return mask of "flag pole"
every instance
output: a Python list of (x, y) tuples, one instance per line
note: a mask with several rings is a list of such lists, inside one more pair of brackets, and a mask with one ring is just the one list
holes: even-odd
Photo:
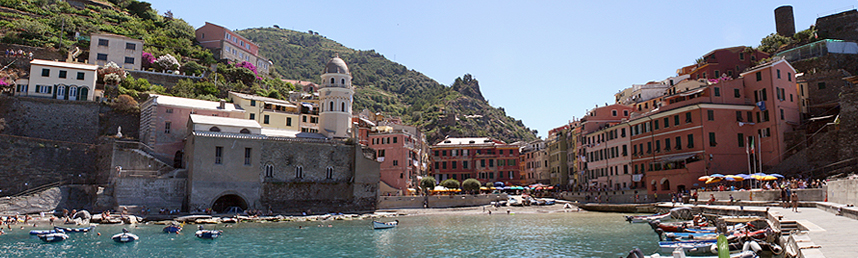
[(762, 136), (760, 132), (759, 139), (757, 145), (759, 153), (758, 159), (759, 167), (759, 173), (763, 173), (762, 156), (762, 150), (761, 148)]
[[(750, 179), (752, 167), (751, 166), (751, 160), (750, 149), (750, 145), (753, 144), (753, 141), (749, 141), (747, 145), (746, 146), (746, 156), (747, 154), (746, 160), (748, 163), (748, 169), (749, 167), (748, 175)], [(751, 183), (752, 182), (749, 182), (749, 186)], [(753, 137), (748, 137), (751, 138)]]

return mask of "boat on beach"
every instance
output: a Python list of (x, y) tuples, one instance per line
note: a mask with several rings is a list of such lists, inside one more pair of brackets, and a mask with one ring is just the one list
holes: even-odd
[(671, 215), (670, 211), (666, 213), (659, 214), (645, 215), (634, 216), (628, 215), (630, 216), (624, 216), (626, 220), (630, 223), (641, 223), (655, 221), (667, 218), (669, 218)]
[(397, 221), (384, 223), (382, 222), (374, 221), (372, 222), (373, 228), (374, 229), (384, 229), (393, 228), (397, 226), (398, 224), (398, 220), (395, 220)]

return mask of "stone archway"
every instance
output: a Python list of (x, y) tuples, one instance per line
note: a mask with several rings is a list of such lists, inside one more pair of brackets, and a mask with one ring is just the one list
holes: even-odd
[(216, 212), (225, 212), (231, 207), (235, 206), (240, 208), (245, 211), (248, 207), (247, 203), (245, 199), (235, 194), (225, 194), (216, 199), (212, 205), (212, 210)]

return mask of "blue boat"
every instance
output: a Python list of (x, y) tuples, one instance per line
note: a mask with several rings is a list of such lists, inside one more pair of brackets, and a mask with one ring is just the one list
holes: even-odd
[(175, 224), (170, 224), (172, 225), (169, 225), (164, 228), (163, 227), (163, 232), (168, 233), (179, 233), (182, 229), (183, 228), (179, 225)]
[(139, 239), (139, 237), (134, 234), (130, 233), (127, 229), (122, 229), (123, 232), (115, 235), (110, 238), (113, 240), (119, 243), (126, 243), (135, 241)]
[(88, 232), (94, 228), (95, 228), (95, 224), (91, 226), (82, 228), (71, 228), (59, 227), (55, 226), (54, 229), (57, 230), (62, 229), (63, 231), (71, 233)]

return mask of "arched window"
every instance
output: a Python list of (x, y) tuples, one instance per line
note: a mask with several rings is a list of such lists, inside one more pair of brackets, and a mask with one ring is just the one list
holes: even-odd
[(265, 167), (265, 177), (274, 177), (274, 166), (271, 164), (266, 164)]
[(80, 87), (79, 90), (78, 99), (76, 100), (88, 100), (88, 88), (84, 87)]
[(62, 99), (64, 97), (65, 91), (65, 86), (61, 85), (57, 87), (56, 94), (56, 98), (58, 99)]
[(334, 84), (335, 83), (335, 79), (333, 78), (331, 78), (331, 84)]
[(334, 111), (334, 103), (335, 102), (331, 101), (330, 100), (329, 107), (328, 111)]
[(341, 79), (341, 84), (345, 85), (345, 80), (343, 79)]
[(296, 166), (296, 178), (300, 178), (299, 179), (304, 177), (303, 168), (302, 166), (298, 166), (297, 168)]
[(210, 128), (209, 131), (214, 132), (219, 132), (221, 131), (218, 127), (214, 126)]
[(243, 134), (250, 134), (250, 131), (248, 129), (244, 128), (241, 130), (240, 129), (240, 133)]
[(670, 190), (670, 184), (669, 180), (665, 179), (663, 179), (662, 182), (662, 190)]
[(78, 88), (73, 86), (70, 86), (69, 89), (69, 99), (75, 100), (77, 96)]
[(345, 102), (344, 102), (342, 103), (341, 104), (341, 111), (345, 112), (346, 110), (345, 106)]
[(326, 168), (326, 179), (332, 179), (333, 175), (333, 168), (330, 166)]

